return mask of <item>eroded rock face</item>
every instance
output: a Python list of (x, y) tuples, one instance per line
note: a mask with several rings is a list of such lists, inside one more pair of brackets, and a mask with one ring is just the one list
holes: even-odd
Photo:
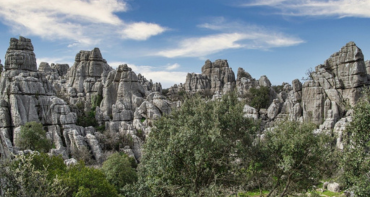
[(330, 58), (325, 61), (325, 63), (320, 65), (315, 68), (315, 72), (311, 73), (314, 80), (320, 83), (320, 85), (326, 89), (334, 88), (339, 89), (347, 89), (359, 87), (368, 84), (365, 62), (364, 61), (364, 57), (360, 48), (358, 48), (354, 42), (349, 42), (338, 52), (334, 53)]
[(25, 38), (20, 36), (19, 39), (13, 38), (10, 39), (10, 45), (6, 53), (5, 58), (5, 70), (18, 70), (33, 71), (37, 71), (36, 59), (35, 55), (33, 51), (34, 49), (30, 39)]
[[(91, 51), (81, 51), (76, 54), (75, 61), (74, 65), (70, 68), (67, 74), (68, 76), (68, 80), (66, 90), (69, 94), (69, 103), (75, 104), (78, 102), (85, 102), (85, 107), (89, 108), (88, 107), (92, 105), (91, 100), (95, 97), (101, 96), (103, 92), (103, 86), (102, 84), (111, 70), (113, 70), (102, 57), (99, 48), (95, 48)], [(58, 72), (64, 73), (64, 66), (60, 65), (55, 65), (57, 70), (59, 68)]]
[[(120, 65), (115, 69), (111, 68), (103, 58), (98, 48), (88, 51), (81, 51), (76, 54), (74, 66), (70, 67), (66, 64), (50, 64), (46, 62), (41, 62), (37, 71), (36, 59), (30, 39), (21, 37), (17, 39), (11, 39), (9, 48), (6, 54), (4, 70), (1, 74), (0, 81), (0, 157), (9, 157), (13, 154), (19, 152), (15, 142), (21, 127), (27, 122), (34, 121), (42, 123), (48, 138), (55, 146), (49, 154), (62, 155), (66, 160), (70, 157), (72, 150), (80, 150), (87, 148), (98, 162), (102, 162), (104, 153), (98, 138), (101, 134), (97, 133), (93, 127), (83, 127), (76, 124), (78, 117), (74, 106), (81, 105), (84, 112), (95, 110), (95, 118), (99, 125), (104, 125), (106, 130), (120, 136), (130, 136), (133, 143), (123, 149), (139, 162), (143, 141), (150, 132), (154, 122), (164, 115), (171, 113), (172, 109), (181, 106), (181, 101), (171, 103), (161, 94), (162, 88), (161, 84), (148, 80), (143, 76), (134, 72), (126, 65)], [(187, 92), (191, 94), (198, 92), (211, 95), (215, 101), (226, 93), (236, 88), (241, 97), (246, 94), (252, 88), (268, 87), (270, 91), (270, 104), (268, 109), (256, 109), (247, 105), (243, 109), (246, 117), (263, 120), (263, 128), (272, 127), (275, 122), (286, 118), (296, 121), (310, 121), (320, 125), (317, 132), (325, 132), (331, 130), (338, 134), (337, 145), (339, 149), (344, 148), (340, 138), (346, 126), (351, 120), (350, 115), (343, 117), (347, 110), (346, 106), (354, 106), (360, 97), (363, 85), (369, 85), (370, 79), (370, 61), (364, 61), (363, 52), (351, 41), (338, 52), (333, 54), (324, 64), (317, 66), (312, 74), (312, 80), (307, 81), (303, 84), (298, 80), (293, 80), (291, 84), (284, 83), (276, 93), (269, 80), (265, 75), (256, 80), (242, 68), (238, 69), (237, 78), (226, 60), (206, 61), (201, 74), (189, 73), (184, 84), (175, 85), (169, 89), (167, 96), (176, 101), (176, 95)]]
[(214, 62), (207, 60), (202, 68), (202, 74), (191, 73), (187, 73), (186, 80), (184, 84), (176, 85), (170, 88), (168, 94), (170, 97), (173, 96), (181, 91), (185, 91), (192, 94), (193, 93), (200, 92), (213, 95), (216, 92), (225, 92), (223, 93), (229, 92), (233, 90), (235, 86), (235, 74), (229, 66), (227, 60), (217, 60)]
[[(23, 151), (18, 151), (16, 140), (19, 134), (21, 126), (28, 122), (34, 121), (42, 123), (45, 127), (46, 137), (54, 144), (55, 148), (51, 150), (50, 154), (59, 154), (68, 159), (70, 152), (69, 147), (75, 145), (79, 147), (88, 145), (84, 142), (86, 138), (85, 129), (75, 125), (77, 118), (76, 114), (70, 110), (69, 105), (62, 99), (57, 97), (55, 85), (62, 86), (61, 83), (69, 65), (56, 65), (50, 66), (47, 62), (42, 62), (37, 71), (35, 55), (33, 52), (33, 47), (30, 39), (20, 37), (19, 39), (11, 38), (10, 45), (7, 51), (5, 61), (5, 69), (0, 78), (0, 109), (1, 113), (0, 130), (0, 156), (9, 158), (12, 154), (16, 154)], [(79, 128), (78, 130), (69, 135), (63, 134), (72, 128)]]
[(223, 92), (223, 89), (225, 85), (229, 83), (233, 85), (230, 86), (235, 86), (235, 75), (231, 68), (230, 68), (228, 63), (227, 60), (221, 60), (219, 59), (214, 62), (212, 62), (209, 60), (206, 61), (204, 66), (202, 68), (202, 75), (207, 76), (210, 81), (211, 88), (211, 92)]

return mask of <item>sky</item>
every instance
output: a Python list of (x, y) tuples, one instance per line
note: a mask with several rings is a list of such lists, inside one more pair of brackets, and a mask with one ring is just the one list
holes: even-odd
[(184, 83), (187, 73), (201, 73), (201, 68), (206, 60), (227, 59), (235, 74), (240, 66), (258, 80), (263, 74), (268, 77), (273, 85), (277, 85), (304, 77), (307, 70), (321, 64), (348, 42), (353, 41), (361, 48), (366, 60), (370, 58), (370, 0), (185, 0), (36, 0), (0, 0), (0, 59), (4, 59), (10, 38), (23, 36), (31, 39), (34, 46), (37, 62), (66, 63), (73, 66), (75, 54), (82, 50), (91, 50), (95, 47), (99, 47), (103, 57), (113, 69), (122, 64), (128, 64), (136, 73), (140, 73), (154, 82), (160, 82), (165, 89), (175, 84)]

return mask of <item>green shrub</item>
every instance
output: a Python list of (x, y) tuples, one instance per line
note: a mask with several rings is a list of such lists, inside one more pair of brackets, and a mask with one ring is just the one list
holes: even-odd
[(346, 187), (350, 188), (355, 191), (356, 196), (370, 196), (370, 156), (369, 154), (370, 146), (370, 91), (367, 87), (363, 92), (364, 96), (360, 102), (355, 105), (352, 120), (346, 128), (343, 134), (344, 137), (343, 142), (344, 147), (341, 165), (343, 169), (342, 180), (342, 184)]
[(92, 155), (90, 150), (85, 146), (79, 147), (81, 148), (76, 148), (76, 146), (74, 146), (71, 150), (71, 156), (76, 159), (76, 160), (81, 161), (89, 165), (94, 164), (94, 160), (92, 159)]
[(155, 122), (155, 126), (144, 146), (144, 152), (138, 170), (139, 179), (136, 190), (141, 193), (129, 194), (135, 196), (190, 196), (194, 195), (202, 196), (219, 195), (240, 184), (240, 179), (238, 171), (239, 165), (235, 161), (241, 152), (248, 152), (248, 148), (252, 145), (252, 135), (257, 128), (252, 120), (243, 117), (243, 104), (238, 101), (236, 94), (228, 94), (218, 101), (204, 101), (200, 96), (187, 99), (179, 110), (175, 110), (171, 115), (163, 117)]
[[(54, 197), (65, 196), (67, 189), (68, 188), (64, 185), (59, 177), (49, 174), (52, 172), (56, 172), (59, 165), (54, 165), (55, 163), (59, 163), (59, 159), (56, 159), (56, 157), (49, 159), (47, 155), (40, 155), (33, 154), (29, 155), (20, 155), (16, 156), (14, 160), (10, 161), (6, 160), (0, 160), (0, 178), (1, 182), (0, 187), (0, 194), (2, 193), (6, 196), (47, 196)], [(48, 164), (46, 160), (51, 161), (51, 164)]]
[(282, 85), (273, 85), (272, 87), (277, 94), (283, 91), (284, 86)]
[(77, 118), (77, 125), (79, 125), (85, 127), (91, 126), (95, 127), (95, 128), (99, 126), (99, 125), (95, 117), (95, 111), (91, 110), (85, 113), (86, 112), (83, 112)]
[(326, 163), (330, 161), (331, 153), (332, 152), (330, 144), (333, 139), (329, 136), (323, 133), (319, 134), (314, 134), (312, 130), (316, 129), (316, 125), (308, 123), (303, 123), (287, 121), (283, 121), (271, 131), (267, 132), (264, 139), (261, 144), (261, 149), (268, 157), (261, 158), (261, 163), (265, 163), (263, 171), (271, 176), (271, 180), (274, 185), (269, 189), (271, 193), (275, 192), (282, 193), (278, 196), (282, 196), (296, 192), (306, 191), (318, 182), (323, 176), (326, 171), (327, 173)]
[(134, 168), (132, 168), (132, 164), (129, 159), (129, 157), (125, 154), (115, 153), (111, 155), (110, 155), (107, 160), (103, 163), (102, 170), (105, 174), (109, 182), (116, 187), (117, 191), (118, 191), (122, 188), (127, 184), (131, 184), (136, 182), (137, 180), (137, 176), (136, 172)]
[(69, 167), (66, 173), (61, 176), (61, 180), (63, 184), (68, 187), (66, 194), (66, 196), (79, 197), (99, 197), (103, 196), (110, 197), (118, 196), (117, 192), (114, 186), (109, 183), (104, 174), (101, 170), (87, 167), (82, 163), (77, 164), (77, 165)]
[(167, 95), (169, 91), (169, 88), (165, 89), (162, 89), (162, 93), (164, 96), (168, 96)]
[(102, 96), (98, 94), (99, 95), (95, 95), (91, 97), (91, 107), (94, 112), (96, 108), (98, 106), (100, 106), (101, 102), (103, 99), (103, 97)]
[(257, 109), (258, 110), (262, 108), (266, 108), (269, 106), (270, 102), (270, 89), (271, 88), (262, 86), (259, 88), (250, 88), (249, 91), (246, 96), (247, 100), (247, 103), (249, 103), (249, 105)]
[(67, 169), (63, 159), (61, 155), (57, 156), (49, 156), (49, 155), (45, 153), (40, 153), (42, 154), (37, 154), (33, 155), (33, 157), (31, 161), (32, 165), (34, 166), (36, 170), (42, 170), (46, 169), (48, 176), (47, 176), (49, 180), (55, 179), (54, 178), (58, 175), (63, 174)]
[(29, 122), (22, 126), (21, 127), (20, 132), (18, 137), (16, 141), (17, 146), (22, 149), (28, 149), (35, 150), (41, 152), (47, 152), (51, 149), (52, 145), (50, 141), (46, 137), (46, 133), (43, 129), (43, 127), (41, 123), (33, 122)]

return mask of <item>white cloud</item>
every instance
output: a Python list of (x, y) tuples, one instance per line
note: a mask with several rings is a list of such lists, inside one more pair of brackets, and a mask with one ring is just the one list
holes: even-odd
[(261, 0), (257, 0), (250, 3), (243, 4), (243, 6), (268, 6), (283, 10), (282, 11), (282, 14), (286, 15), (299, 16), (325, 16), (348, 17), (357, 17), (370, 18), (370, 0)]
[(157, 55), (166, 57), (170, 58), (177, 57), (201, 57), (227, 49), (239, 48), (244, 47), (236, 42), (245, 39), (245, 35), (238, 33), (233, 33), (225, 34), (219, 34), (207, 36), (196, 38), (192, 38), (186, 39), (180, 42), (178, 47), (174, 49), (164, 50), (157, 53)]
[[(114, 68), (116, 68), (122, 64), (126, 64), (137, 74), (141, 73), (140, 74), (142, 75), (148, 80), (152, 79), (153, 82), (160, 82), (162, 86), (162, 88), (168, 88), (174, 85), (175, 84), (184, 83), (186, 79), (187, 72), (177, 72), (166, 70), (160, 70), (157, 68), (152, 66), (140, 66), (123, 62), (112, 62), (108, 64)], [(174, 65), (178, 65), (176, 62)], [(163, 66), (159, 67), (159, 68), (163, 68)], [(168, 66), (164, 66), (167, 67), (168, 69)]]
[(199, 37), (182, 39), (178, 44), (178, 47), (159, 51), (155, 55), (171, 58), (178, 57), (199, 57), (201, 58), (224, 50), (231, 49), (245, 48), (246, 49), (268, 49), (278, 47), (284, 47), (291, 46), (303, 43), (304, 41), (293, 36), (286, 35), (277, 31), (256, 26), (244, 24), (240, 22), (229, 22), (223, 18), (219, 17), (209, 23), (200, 24), (199, 27), (221, 32), (221, 33)]
[(166, 70), (174, 70), (179, 68), (181, 66), (177, 63), (174, 64), (166, 66)]
[(166, 29), (156, 24), (143, 22), (139, 22), (137, 23), (133, 23), (126, 26), (122, 32), (122, 37), (136, 40), (145, 40), (152, 36), (154, 36), (163, 33)]
[(69, 47), (80, 45), (95, 45), (104, 39), (113, 37), (120, 39), (122, 29), (131, 29), (138, 26), (137, 31), (145, 30), (145, 33), (137, 32), (141, 36), (135, 37), (129, 32), (127, 39), (145, 40), (152, 36), (157, 35), (164, 32), (166, 29), (156, 24), (143, 22), (127, 24), (114, 13), (119, 12), (124, 12), (128, 10), (127, 4), (121, 0), (60, 0), (56, 1), (48, 0), (0, 0), (0, 19), (6, 24), (11, 27), (13, 31), (17, 33), (22, 32), (22, 35), (34, 35), (53, 40), (60, 39), (66, 39), (72, 41)]

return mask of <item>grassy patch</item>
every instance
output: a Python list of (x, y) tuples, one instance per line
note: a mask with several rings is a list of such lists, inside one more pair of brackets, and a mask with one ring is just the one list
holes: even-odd
[(332, 192), (327, 190), (325, 191), (319, 194), (322, 194), (320, 195), (331, 196), (338, 196), (336, 197), (341, 196), (342, 196), (342, 192), (338, 193), (336, 192)]
[[(259, 197), (260, 195), (260, 191), (258, 190), (253, 190), (253, 191), (238, 193), (238, 196), (241, 197)], [(263, 191), (262, 192), (263, 196), (267, 195), (267, 194), (270, 192), (265, 190)]]

